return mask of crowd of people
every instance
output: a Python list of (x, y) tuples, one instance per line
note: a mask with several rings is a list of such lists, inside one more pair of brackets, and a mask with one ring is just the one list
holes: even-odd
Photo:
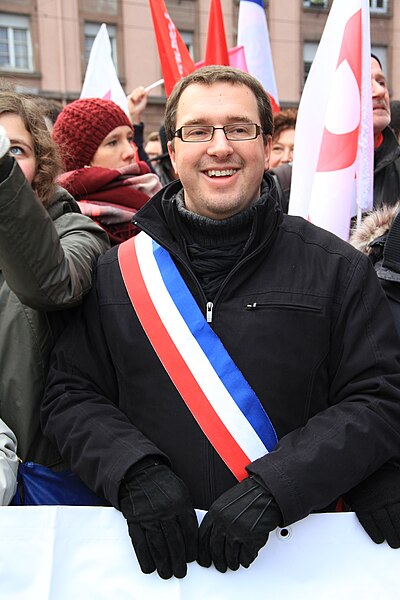
[[(371, 68), (375, 154), (374, 209), (346, 242), (300, 218), (287, 215), (297, 110), (287, 108), (273, 117), (269, 97), (254, 77), (231, 67), (208, 66), (197, 70), (178, 82), (167, 101), (163, 125), (145, 138), (143, 116), (148, 96), (141, 86), (128, 95), (129, 116), (109, 99), (83, 98), (66, 105), (50, 123), (41, 102), (11, 90), (0, 91), (0, 394), (0, 505), (13, 503), (20, 462), (33, 461), (59, 474), (69, 470), (99, 498), (123, 512), (142, 572), (157, 572), (161, 578), (184, 577), (191, 561), (223, 572), (251, 565), (275, 528), (293, 523), (314, 512), (353, 510), (373, 541), (400, 548), (400, 202), (400, 147), (391, 113), (387, 84), (378, 58), (371, 56)], [(194, 509), (207, 511), (200, 527)]]

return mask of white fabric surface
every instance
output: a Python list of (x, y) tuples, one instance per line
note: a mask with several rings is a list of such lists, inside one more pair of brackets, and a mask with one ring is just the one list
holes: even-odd
[(194, 563), (189, 565), (188, 576), (184, 580), (171, 579), (164, 582), (156, 574), (145, 575), (140, 572), (122, 515), (113, 508), (67, 507), (0, 507), (1, 550), (0, 557), (0, 598), (16, 600), (219, 600), (267, 599), (276, 600), (392, 600), (400, 598), (398, 578), (400, 570), (400, 551), (390, 549), (387, 544), (375, 545), (362, 529), (353, 513), (313, 515), (290, 527), (288, 536), (283, 539), (278, 530), (272, 533), (267, 544), (250, 568), (221, 574), (213, 568), (205, 569)]

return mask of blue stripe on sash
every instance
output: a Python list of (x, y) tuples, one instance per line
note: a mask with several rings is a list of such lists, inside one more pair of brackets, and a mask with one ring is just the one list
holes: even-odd
[(204, 352), (215, 371), (243, 414), (247, 419), (267, 449), (271, 451), (277, 443), (277, 437), (271, 422), (255, 393), (233, 361), (224, 347), (221, 341), (208, 324), (206, 320), (174, 263), (168, 252), (153, 240), (153, 252), (163, 280), (169, 293), (186, 324)]

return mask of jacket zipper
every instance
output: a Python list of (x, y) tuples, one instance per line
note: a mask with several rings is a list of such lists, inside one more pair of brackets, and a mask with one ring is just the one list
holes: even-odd
[[(255, 256), (260, 253), (269, 240), (269, 238), (262, 244), (238, 263), (234, 267), (223, 282), (214, 299), (214, 302), (207, 301), (201, 285), (193, 271), (189, 267), (186, 262), (163, 242), (155, 236), (135, 220), (133, 224), (137, 226), (151, 237), (171, 254), (185, 269), (194, 281), (205, 304), (205, 315), (207, 323), (211, 324), (213, 323), (214, 311), (217, 300), (220, 296), (223, 290), (233, 276), (239, 269)], [(255, 213), (255, 218), (257, 218), (257, 213)]]
[(213, 303), (211, 302), (207, 302), (206, 307), (206, 317), (207, 323), (212, 323), (213, 311)]

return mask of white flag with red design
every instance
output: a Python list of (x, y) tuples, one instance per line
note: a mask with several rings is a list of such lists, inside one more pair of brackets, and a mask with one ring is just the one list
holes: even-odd
[(110, 99), (120, 106), (129, 117), (127, 96), (120, 83), (112, 57), (111, 44), (106, 25), (103, 23), (98, 32), (92, 46), (81, 92), (80, 98), (96, 97), (97, 98)]
[(301, 97), (296, 127), (289, 214), (299, 215), (347, 240), (349, 235), (350, 218), (357, 213), (357, 208), (364, 211), (373, 209), (373, 138), (370, 45), (369, 0), (334, 0), (321, 40)]

